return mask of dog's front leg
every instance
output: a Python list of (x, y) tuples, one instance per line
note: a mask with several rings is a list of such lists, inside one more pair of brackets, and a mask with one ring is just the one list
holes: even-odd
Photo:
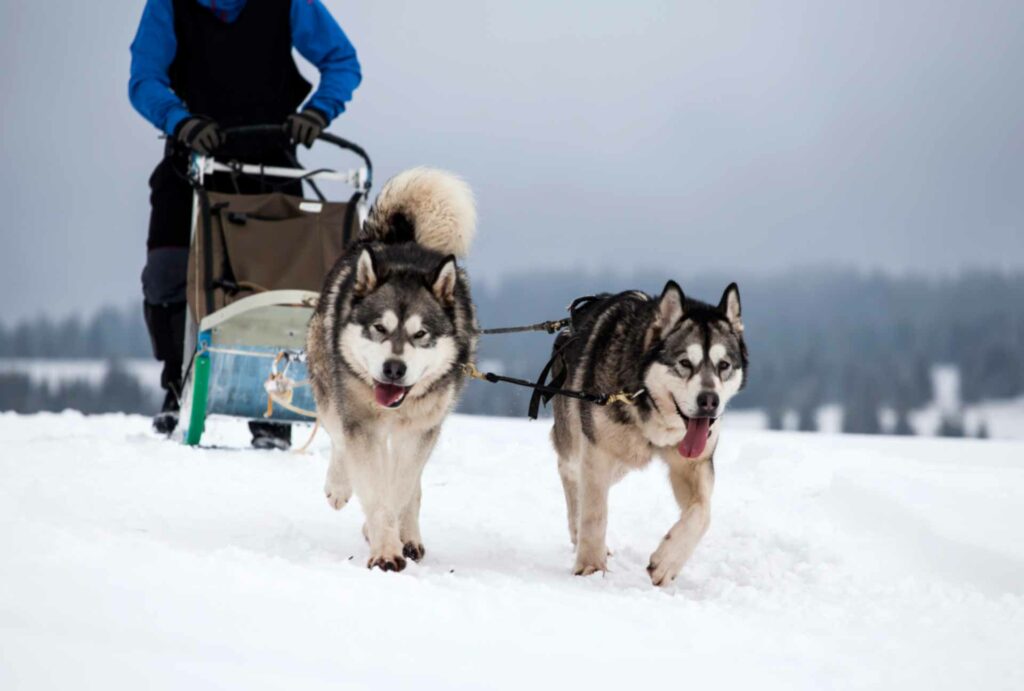
[(439, 426), (425, 432), (411, 431), (394, 436), (392, 447), (398, 471), (396, 505), (402, 507), (400, 517), (400, 539), (403, 544), (403, 556), (418, 562), (425, 556), (425, 550), (419, 524), (419, 516), (422, 493), (422, 473), (436, 443), (440, 430)]
[(577, 555), (574, 570), (575, 575), (589, 575), (599, 571), (603, 572), (607, 570), (607, 554), (606, 537), (608, 509), (608, 493), (613, 480), (614, 461), (594, 446), (588, 445), (583, 451), (579, 479), (579, 517)]
[(579, 516), (579, 473), (580, 463), (575, 459), (559, 454), (558, 463), (558, 469), (562, 482), (566, 504), (567, 517), (570, 539), (573, 546), (577, 546), (578, 540)]
[(669, 585), (676, 577), (695, 549), (710, 524), (710, 503), (714, 480), (712, 460), (690, 461), (677, 457), (670, 460), (670, 482), (682, 515), (665, 536), (657, 549), (652, 555), (647, 569), (654, 585), (659, 586)]
[(346, 431), (345, 451), (343, 460), (365, 515), (364, 535), (369, 543), (371, 552), (368, 567), (376, 567), (386, 571), (402, 571), (406, 563), (402, 555), (402, 545), (399, 539), (399, 512), (394, 500), (395, 468), (387, 448), (386, 431), (367, 426)]
[(341, 441), (335, 441), (332, 436), (330, 460), (326, 477), (324, 491), (329, 505), (336, 510), (343, 508), (350, 499), (352, 492), (352, 486), (343, 459), (343, 446)]

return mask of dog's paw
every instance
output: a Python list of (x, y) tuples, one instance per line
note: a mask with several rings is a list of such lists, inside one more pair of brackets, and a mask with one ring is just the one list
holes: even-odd
[(334, 510), (339, 510), (345, 506), (351, 498), (352, 492), (351, 487), (347, 486), (332, 485), (328, 484), (324, 489), (325, 495), (328, 503)]
[(416, 562), (419, 562), (425, 555), (425, 547), (420, 543), (407, 542), (403, 546), (403, 556)]
[(334, 458), (328, 466), (324, 487), (324, 492), (330, 506), (335, 510), (339, 510), (347, 504), (353, 493), (352, 485), (339, 458)]
[(404, 557), (400, 555), (371, 557), (367, 565), (369, 569), (378, 568), (384, 571), (390, 571), (401, 572), (406, 566), (406, 561)]
[(678, 557), (670, 541), (665, 540), (651, 556), (649, 564), (646, 569), (651, 579), (653, 585), (660, 587), (668, 586), (673, 582), (680, 571), (685, 560)]
[(605, 557), (598, 559), (591, 559), (578, 557), (574, 569), (574, 575), (581, 576), (587, 576), (599, 572), (603, 573), (607, 571), (607, 562)]

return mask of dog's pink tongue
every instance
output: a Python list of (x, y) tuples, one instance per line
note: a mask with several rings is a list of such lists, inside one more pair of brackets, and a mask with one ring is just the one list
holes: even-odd
[(708, 438), (710, 422), (710, 418), (691, 418), (688, 423), (685, 435), (678, 447), (680, 454), (687, 458), (695, 458), (700, 456), (703, 452), (706, 446)]
[(405, 392), (404, 387), (376, 382), (374, 385), (374, 392), (376, 401), (380, 406), (389, 407), (393, 405), (402, 398)]

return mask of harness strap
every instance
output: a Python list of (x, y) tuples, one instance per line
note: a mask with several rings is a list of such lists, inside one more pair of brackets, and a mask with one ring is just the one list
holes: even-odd
[[(549, 360), (542, 369), (536, 382), (537, 387), (547, 386), (546, 381), (549, 374), (553, 369), (556, 362), (561, 359), (564, 351), (577, 337), (572, 336), (554, 352)], [(538, 419), (541, 402), (546, 406), (554, 394), (542, 392), (539, 388), (535, 388), (530, 400), (528, 408), (528, 419)], [(567, 379), (568, 371), (563, 360), (561, 369), (549, 382), (551, 388), (560, 389)]]
[(547, 386), (512, 377), (508, 377), (491, 372), (481, 372), (471, 363), (467, 363), (462, 367), (467, 375), (473, 378), (494, 383), (502, 382), (533, 389), (550, 396), (559, 395), (603, 406), (613, 403), (633, 404), (637, 398), (646, 391), (642, 389), (635, 392), (622, 391), (611, 394), (595, 393)]
[[(541, 391), (539, 387), (545, 386), (545, 381), (555, 361), (556, 357), (552, 356), (542, 369), (534, 386), (534, 390), (531, 396), (528, 407), (528, 418), (534, 420), (538, 419), (541, 400), (545, 405), (549, 402), (552, 395)], [(564, 380), (564, 376), (561, 381), (552, 380), (552, 386), (560, 386)]]

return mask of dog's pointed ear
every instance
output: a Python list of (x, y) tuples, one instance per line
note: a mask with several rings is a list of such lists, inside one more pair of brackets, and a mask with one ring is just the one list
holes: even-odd
[(430, 284), (431, 290), (435, 297), (444, 304), (449, 305), (454, 302), (455, 291), (458, 275), (457, 270), (456, 259), (454, 255), (449, 255), (440, 262), (434, 272)]
[(685, 303), (685, 297), (681, 289), (675, 281), (668, 280), (658, 301), (657, 311), (653, 322), (645, 335), (644, 342), (644, 349), (649, 348), (656, 340), (664, 337), (683, 318)]
[(685, 297), (682, 290), (675, 281), (669, 280), (666, 284), (659, 300), (656, 324), (660, 332), (664, 334), (671, 330), (682, 318), (684, 313)]
[(741, 318), (741, 305), (740, 296), (737, 284), (733, 282), (724, 291), (718, 307), (719, 311), (722, 312), (737, 333), (743, 333), (743, 326)]
[(378, 270), (375, 254), (368, 248), (364, 248), (361, 253), (356, 264), (354, 285), (353, 289), (355, 294), (361, 297), (365, 296), (375, 290), (378, 284)]

